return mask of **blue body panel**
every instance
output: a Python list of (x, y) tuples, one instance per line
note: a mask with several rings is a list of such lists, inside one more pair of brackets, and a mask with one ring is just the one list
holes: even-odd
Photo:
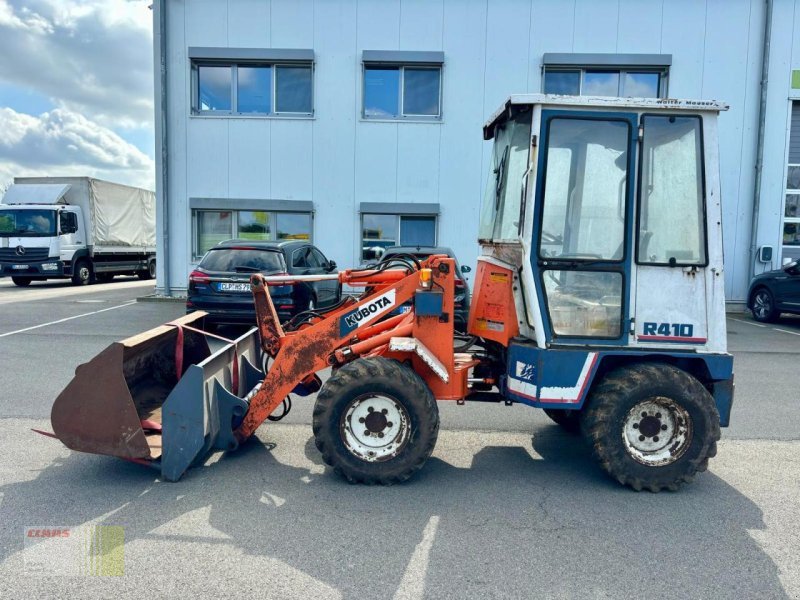
[(612, 349), (565, 349), (551, 348), (544, 350), (532, 344), (512, 343), (509, 348), (506, 377), (501, 383), (501, 390), (507, 399), (536, 407), (578, 410), (583, 407), (596, 374), (611, 363), (618, 364), (621, 359), (626, 364), (658, 361), (671, 363), (690, 372), (704, 372), (713, 389), (712, 393), (720, 416), (720, 426), (728, 426), (733, 398), (733, 357), (728, 354), (701, 354), (690, 352), (658, 351), (636, 352)]

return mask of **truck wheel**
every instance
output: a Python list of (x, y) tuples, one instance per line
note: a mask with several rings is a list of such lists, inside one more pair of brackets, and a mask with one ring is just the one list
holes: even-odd
[(72, 281), (74, 285), (88, 285), (92, 279), (92, 274), (91, 265), (89, 261), (85, 259), (79, 259), (76, 263), (73, 270)]
[(543, 409), (544, 411), (550, 419), (562, 427), (566, 431), (570, 433), (580, 433), (580, 410), (550, 409)]
[(432, 453), (438, 436), (439, 424), (438, 408), (430, 390), (418, 374), (399, 362), (381, 357), (372, 357), (357, 360), (340, 368), (326, 381), (318, 395), (313, 414), (313, 428), (316, 444), (325, 462), (351, 483), (360, 483), (388, 485), (405, 481), (421, 468)]
[(21, 287), (26, 287), (30, 285), (32, 281), (31, 279), (27, 278), (16, 277), (12, 276), (12, 280), (15, 285)]
[(645, 489), (655, 493), (665, 489), (673, 491), (692, 480), (697, 472), (706, 470), (709, 458), (716, 455), (716, 444), (720, 437), (719, 415), (712, 397), (702, 384), (691, 375), (671, 365), (660, 363), (648, 363), (619, 368), (605, 376), (593, 392), (581, 416), (581, 428), (602, 468), (617, 481), (638, 491)]
[(155, 278), (156, 272), (156, 265), (155, 260), (151, 260), (148, 264), (148, 269), (137, 272), (139, 279), (144, 280), (149, 280)]

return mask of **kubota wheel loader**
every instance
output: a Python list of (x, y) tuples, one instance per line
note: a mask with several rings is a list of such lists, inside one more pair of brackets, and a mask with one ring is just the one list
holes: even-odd
[[(313, 435), (326, 463), (350, 482), (401, 483), (422, 467), (434, 448), (440, 424), (436, 401), (519, 403), (540, 408), (566, 429), (583, 432), (603, 470), (635, 490), (673, 490), (706, 468), (730, 414), (733, 395), (733, 363), (726, 349), (717, 123), (722, 103), (702, 101), (512, 95), (485, 125), (483, 134), (495, 143), (478, 233), (481, 247), (466, 340), (453, 336), (454, 260), (446, 257), (395, 257), (370, 269), (321, 275), (364, 290), (327, 311), (309, 311), (281, 326), (269, 295), (268, 286), (300, 280), (303, 276), (251, 277), (257, 326), (235, 341), (203, 332), (200, 312), (113, 345), (84, 366), (56, 400), (52, 412), (53, 433), (71, 449), (117, 456), (157, 468), (166, 480), (176, 480), (215, 449), (232, 452), (268, 418), (276, 420), (290, 408), (291, 397), (318, 392), (313, 415)], [(389, 317), (398, 306), (411, 303), (410, 312)], [(329, 367), (332, 373), (323, 384), (317, 373)]]

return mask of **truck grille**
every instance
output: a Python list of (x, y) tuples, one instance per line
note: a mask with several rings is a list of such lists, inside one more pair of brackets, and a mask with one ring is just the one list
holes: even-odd
[(49, 248), (45, 247), (39, 248), (25, 248), (25, 255), (18, 255), (16, 252), (16, 246), (14, 247), (4, 248), (0, 248), (0, 261), (5, 262), (12, 262), (16, 264), (25, 264), (42, 261), (48, 258), (49, 252)]

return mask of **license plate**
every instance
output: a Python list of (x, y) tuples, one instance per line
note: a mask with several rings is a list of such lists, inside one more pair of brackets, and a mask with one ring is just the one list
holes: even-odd
[(19, 270), (26, 270), (28, 269), (28, 265), (20, 265), (16, 264), (18, 265), (12, 265), (12, 269)]
[(223, 282), (219, 284), (219, 291), (228, 292), (250, 292), (250, 283), (237, 283)]

